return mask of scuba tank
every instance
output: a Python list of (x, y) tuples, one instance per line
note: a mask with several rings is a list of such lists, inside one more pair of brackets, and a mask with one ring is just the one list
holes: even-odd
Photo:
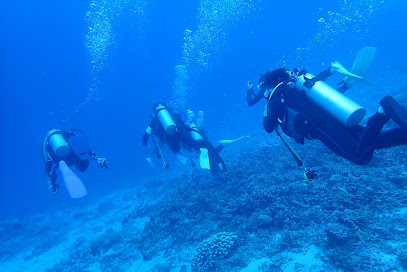
[(167, 109), (167, 107), (159, 103), (155, 108), (154, 111), (155, 113), (158, 117), (167, 135), (171, 135), (175, 133), (176, 131), (176, 125), (171, 115)]
[(298, 76), (295, 82), (295, 88), (300, 91), (304, 91), (307, 98), (315, 103), (341, 123), (347, 127), (351, 127), (357, 125), (364, 117), (367, 110), (329, 85), (322, 81), (313, 82), (314, 75), (307, 73), (307, 74)]
[(53, 129), (48, 132), (48, 134), (47, 139), (56, 156), (59, 158), (63, 158), (69, 155), (71, 151), (71, 150), (67, 142), (63, 136), (60, 130)]
[(191, 129), (190, 134), (195, 141), (196, 141), (202, 140), (203, 142), (203, 138), (201, 134), (196, 131), (199, 131), (199, 129), (197, 125), (193, 122), (191, 122), (189, 126), (190, 126)]

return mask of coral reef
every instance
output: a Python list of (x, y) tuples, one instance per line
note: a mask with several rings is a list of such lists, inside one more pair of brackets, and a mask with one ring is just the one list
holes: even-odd
[(118, 232), (114, 231), (110, 228), (109, 230), (93, 242), (90, 247), (90, 252), (92, 255), (96, 255), (107, 252), (113, 245), (119, 242), (121, 238), (121, 234)]
[[(407, 152), (402, 146), (378, 151), (373, 161), (367, 166), (354, 165), (331, 153), (319, 143), (311, 142), (297, 148), (308, 166), (318, 172), (318, 178), (311, 182), (306, 181), (285, 147), (280, 145), (258, 145), (255, 149), (250, 141), (247, 147), (241, 147), (237, 156), (227, 158), (229, 171), (215, 176), (205, 172), (191, 170), (175, 172), (163, 178), (156, 177), (130, 191), (116, 193), (88, 208), (72, 211), (61, 211), (59, 216), (3, 222), (0, 228), (3, 246), (2, 255), (11, 256), (13, 248), (26, 253), (21, 256), (31, 265), (35, 265), (35, 260), (59, 247), (66, 248), (45, 272), (81, 271), (203, 271), (236, 272), (255, 264), (257, 271), (282, 271), (286, 269), (296, 271), (401, 271), (407, 267), (407, 166)], [(17, 238), (6, 240), (7, 232), (13, 233)], [(255, 163), (248, 164), (248, 157)]]
[(237, 235), (233, 233), (225, 232), (221, 232), (207, 239), (202, 242), (197, 250), (197, 253), (192, 260), (192, 271), (201, 272), (209, 271), (215, 268), (217, 261), (227, 258), (231, 253), (237, 246)]

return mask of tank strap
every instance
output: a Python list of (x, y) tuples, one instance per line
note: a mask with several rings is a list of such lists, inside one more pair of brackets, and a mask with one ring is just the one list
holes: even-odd
[(163, 107), (161, 108), (157, 109), (159, 110), (154, 110), (155, 115), (156, 115), (162, 110), (166, 109), (167, 111), (167, 108)]
[(186, 131), (194, 132), (198, 133), (200, 135), (204, 138), (205, 137), (204, 132), (201, 132), (198, 127), (192, 127), (186, 126), (190, 129)]
[(303, 85), (303, 91), (308, 92), (315, 84), (317, 82), (312, 79), (306, 78), (304, 75), (305, 80), (306, 79)]
[(304, 75), (305, 83), (304, 81), (303, 87), (307, 88), (308, 89), (304, 91), (308, 91), (314, 86), (316, 82), (320, 81), (324, 81), (329, 75), (332, 75), (329, 69), (320, 73), (314, 77), (310, 79), (308, 78)]

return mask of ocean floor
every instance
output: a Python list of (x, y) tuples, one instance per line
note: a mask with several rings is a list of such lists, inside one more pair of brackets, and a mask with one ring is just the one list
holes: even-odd
[(236, 147), (224, 148), (224, 156), (229, 172), (212, 177), (209, 172), (186, 168), (170, 177), (160, 174), (138, 186), (115, 192), (85, 206), (53, 211), (25, 218), (9, 219), (0, 223), (0, 271), (17, 272), (106, 271), (163, 272), (209, 271), (251, 272), (262, 271), (407, 271), (407, 151), (405, 147), (396, 147), (377, 151), (374, 160), (367, 166), (354, 165), (333, 154), (318, 142), (307, 142), (305, 146), (295, 146), (308, 166), (318, 173), (318, 178), (311, 182), (307, 182), (286, 148), (270, 136), (268, 141), (251, 138), (244, 141)]

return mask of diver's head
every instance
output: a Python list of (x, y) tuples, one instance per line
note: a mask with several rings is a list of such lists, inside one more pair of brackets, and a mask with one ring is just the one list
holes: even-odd
[(290, 75), (288, 74), (286, 69), (283, 67), (275, 70), (271, 70), (260, 76), (258, 88), (261, 89), (271, 89), (275, 88), (278, 84), (286, 80), (290, 80)]

